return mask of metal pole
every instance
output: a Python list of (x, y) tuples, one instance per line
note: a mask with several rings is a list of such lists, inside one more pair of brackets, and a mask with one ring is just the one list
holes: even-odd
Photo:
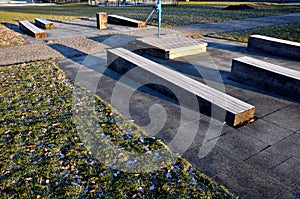
[(161, 32), (161, 17), (162, 9), (161, 0), (158, 0), (157, 8), (158, 16), (158, 38), (160, 38)]

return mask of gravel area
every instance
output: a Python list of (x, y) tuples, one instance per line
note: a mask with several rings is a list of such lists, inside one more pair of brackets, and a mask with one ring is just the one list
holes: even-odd
[[(91, 25), (96, 23), (91, 20), (80, 20), (80, 21), (69, 23), (70, 22), (55, 23), (55, 29), (50, 30), (46, 30), (48, 37), (46, 38), (36, 39), (26, 35), (22, 35), (24, 39), (29, 43), (27, 44), (18, 46), (1, 48), (0, 59), (0, 65), (7, 65), (38, 60), (59, 59), (75, 57), (89, 54), (93, 54), (103, 52), (108, 48), (111, 48), (123, 46), (127, 46), (129, 41), (133, 41), (138, 37), (142, 37), (155, 36), (157, 33), (157, 29), (150, 26), (144, 29), (140, 29), (114, 25), (110, 25), (108, 30), (100, 31)], [(164, 29), (162, 34), (179, 34), (176, 30)], [(17, 29), (17, 25), (11, 28), (17, 32), (21, 32)]]

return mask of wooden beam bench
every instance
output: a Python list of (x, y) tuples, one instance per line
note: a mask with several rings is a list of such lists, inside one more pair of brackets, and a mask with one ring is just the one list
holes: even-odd
[(35, 18), (35, 25), (41, 28), (46, 29), (54, 29), (54, 23), (43, 18)]
[[(172, 92), (176, 91), (175, 95), (180, 93), (180, 100), (183, 104), (192, 108), (199, 107), (200, 112), (213, 117), (224, 122), (224, 119), (228, 125), (236, 126), (252, 119), (254, 116), (255, 107), (210, 87), (186, 76), (185, 76), (178, 72), (170, 69), (122, 48), (107, 49), (107, 61), (108, 67), (122, 74), (124, 74), (134, 68), (133, 73), (127, 77), (143, 84), (147, 84), (150, 82), (155, 82), (158, 84), (154, 84), (150, 87), (169, 96), (175, 96)], [(190, 99), (195, 99), (195, 96), (197, 100), (194, 101)], [(166, 87), (161, 85), (168, 85)]]
[(293, 59), (300, 60), (300, 43), (296, 42), (269, 37), (260, 35), (251, 35), (248, 40), (248, 45), (247, 49), (253, 51), (264, 52), (272, 55), (289, 58)]
[(45, 32), (34, 25), (28, 21), (26, 20), (22, 20), (24, 21), (19, 21), (19, 29), (27, 34), (36, 38), (45, 38), (46, 36), (46, 32)]
[(108, 23), (113, 24), (121, 25), (126, 26), (134, 27), (138, 28), (142, 28), (146, 27), (146, 24), (144, 22), (128, 18), (123, 16), (115, 15), (108, 15)]
[(231, 79), (241, 83), (246, 84), (250, 86), (255, 87), (272, 92), (276, 94), (284, 96), (293, 99), (300, 100), (300, 72), (287, 68), (286, 68), (266, 62), (249, 57), (245, 56), (246, 57), (237, 58), (232, 60), (232, 64), (230, 80)]

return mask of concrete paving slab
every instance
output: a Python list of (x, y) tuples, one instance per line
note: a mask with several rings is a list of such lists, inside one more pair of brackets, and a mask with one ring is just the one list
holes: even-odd
[(300, 159), (300, 152), (299, 148), (300, 138), (300, 132), (296, 132), (298, 133), (295, 133), (286, 138), (275, 144), (273, 146), (281, 152), (279, 153), (289, 154), (296, 158)]
[(215, 146), (209, 154), (203, 158), (200, 158), (199, 155), (200, 150), (200, 146), (191, 149), (187, 151), (183, 154), (183, 157), (187, 159), (190, 163), (196, 166), (196, 168), (203, 172), (210, 177), (213, 177), (227, 170), (235, 165), (239, 163), (239, 160), (237, 159), (229, 153), (217, 146)]
[[(296, 199), (300, 198), (300, 188), (296, 188), (292, 187), (292, 188), (287, 190), (283, 193), (276, 197), (276, 199)], [(299, 185), (300, 183), (300, 182), (298, 183)]]
[[(217, 141), (216, 145), (228, 152), (234, 157), (240, 160), (244, 160), (256, 154), (268, 146), (269, 145), (265, 143), (256, 138), (249, 135), (245, 134), (240, 131), (233, 129), (232, 130), (224, 135), (220, 136)], [(209, 141), (213, 143), (214, 140)]]
[(281, 109), (275, 112), (264, 117), (263, 118), (264, 120), (269, 121), (275, 123), (280, 126), (294, 132), (300, 130), (300, 104), (298, 103), (294, 103)]
[(273, 113), (282, 109), (293, 103), (291, 102), (277, 98), (271, 96), (265, 95), (258, 95), (256, 98), (248, 101), (247, 102), (254, 105), (256, 108), (255, 116), (262, 118)]
[(262, 119), (258, 119), (258, 120), (252, 123), (242, 127), (238, 129), (242, 134), (247, 134), (260, 140), (269, 145), (272, 145), (282, 140), (292, 134), (293, 134), (293, 132), (281, 127), (276, 125), (276, 124), (266, 121)]
[(221, 183), (227, 187), (232, 191), (238, 193), (239, 197), (244, 198), (250, 199), (265, 198), (275, 198), (287, 190), (286, 186), (276, 179), (271, 177), (259, 169), (255, 168), (244, 162), (239, 164), (220, 174), (214, 178), (216, 181)]
[(282, 183), (288, 186), (290, 186), (299, 181), (300, 177), (300, 170), (295, 168), (300, 168), (300, 159), (298, 159), (289, 154), (284, 154), (279, 150), (275, 147), (271, 146), (270, 147), (258, 154), (252, 157), (245, 161), (248, 164), (256, 168), (278, 180)]

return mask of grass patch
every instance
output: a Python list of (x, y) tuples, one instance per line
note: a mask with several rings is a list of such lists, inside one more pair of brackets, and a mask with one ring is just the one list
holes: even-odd
[(268, 36), (291, 41), (300, 42), (300, 23), (292, 23), (290, 24), (286, 24), (276, 25), (265, 27), (250, 30), (246, 30), (233, 32), (220, 33), (210, 34), (209, 36), (211, 37), (230, 40), (242, 42), (248, 42), (248, 39), (250, 35), (257, 34)]
[[(299, 10), (300, 6), (278, 6), (274, 4), (250, 3), (257, 6), (255, 10), (232, 11), (224, 10), (221, 7), (229, 4), (225, 2), (223, 3), (218, 2), (214, 4), (205, 2), (197, 3), (181, 3), (177, 6), (163, 6), (163, 24), (166, 26), (174, 26), (192, 24), (211, 22), (218, 22), (237, 19), (259, 17), (284, 14), (295, 12)], [(26, 20), (33, 21), (35, 17), (42, 17), (51, 20), (67, 21), (74, 20), (83, 17), (95, 17), (95, 12), (106, 12), (109, 14), (117, 14), (144, 21), (150, 13), (153, 7), (149, 6), (127, 7), (93, 7), (86, 4), (64, 4), (60, 5), (43, 7), (28, 7), (0, 8), (0, 22), (5, 23), (11, 23), (16, 24), (18, 20)]]
[[(161, 141), (148, 139), (146, 143), (146, 135), (132, 123), (124, 119), (108, 105), (87, 91), (76, 85), (51, 61), (36, 62), (0, 67), (0, 168), (0, 194), (5, 198), (97, 198), (101, 197), (110, 198), (218, 198), (234, 198), (223, 186), (217, 185), (190, 165), (186, 160), (179, 158), (175, 161), (163, 167), (155, 173), (145, 172), (135, 174), (126, 173), (106, 167), (104, 163), (95, 157), (95, 153), (91, 153), (86, 144), (79, 135), (84, 130), (89, 132), (91, 136), (99, 136), (106, 142), (111, 142), (123, 149), (144, 153), (165, 147)], [(92, 119), (97, 125), (97, 129), (82, 129), (81, 125), (75, 126), (74, 115), (82, 111), (78, 105), (88, 102), (93, 101), (96, 113), (92, 115)], [(75, 91), (79, 97), (72, 104), (72, 95)], [(87, 123), (92, 120), (83, 120), (86, 116), (81, 114), (81, 120)], [(117, 161), (124, 157), (117, 155)]]
[(21, 45), (27, 43), (21, 36), (21, 35), (5, 27), (4, 25), (0, 24), (0, 48), (3, 47), (14, 46)]

